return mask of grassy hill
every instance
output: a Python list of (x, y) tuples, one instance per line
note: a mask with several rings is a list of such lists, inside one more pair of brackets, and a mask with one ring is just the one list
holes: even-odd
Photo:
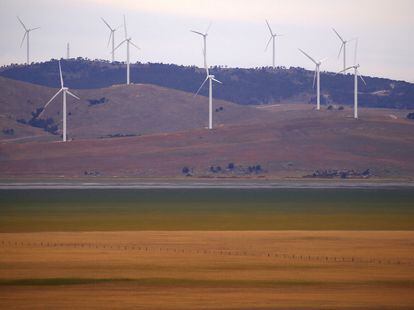
[(358, 178), (362, 177), (363, 172), (369, 170), (367, 177), (374, 179), (378, 178), (401, 179), (414, 177), (414, 139), (411, 134), (414, 129), (414, 122), (405, 119), (399, 114), (392, 110), (363, 109), (360, 114), (365, 116), (357, 121), (351, 118), (352, 110), (316, 112), (306, 105), (299, 107), (293, 104), (291, 109), (285, 107), (269, 107), (267, 113), (274, 116), (274, 119), (252, 124), (222, 126), (212, 131), (204, 129), (196, 129), (170, 133), (149, 134), (144, 136), (112, 139), (77, 140), (66, 143), (56, 142), (39, 142), (2, 144), (0, 154), (0, 174), (4, 177), (94, 177), (171, 177), (232, 178), (236, 177), (299, 178), (312, 175), (317, 171), (326, 171), (339, 170), (348, 173), (355, 172)]
[[(275, 70), (271, 68), (257, 68), (247, 69), (214, 67), (211, 71), (225, 85), (218, 85), (214, 91), (217, 98), (243, 105), (251, 105), (298, 102), (306, 103), (315, 101), (315, 92), (312, 88), (313, 72), (298, 68), (279, 68)], [(106, 61), (79, 59), (62, 60), (62, 65), (66, 82), (69, 87), (79, 89), (105, 88), (113, 85), (125, 83), (125, 65), (119, 62), (112, 64)], [(202, 82), (205, 76), (204, 70), (198, 68), (164, 64), (139, 64), (131, 64), (131, 78), (133, 83), (150, 84), (194, 93)], [(414, 108), (414, 85), (408, 82), (372, 77), (364, 77), (368, 85), (360, 84), (360, 105), (368, 107), (409, 108)], [(23, 65), (11, 65), (0, 68), (0, 76), (50, 87), (58, 87), (58, 68), (56, 59), (42, 63), (35, 63), (29, 66)], [(353, 101), (353, 74), (344, 75), (326, 72), (322, 72), (321, 76), (322, 90), (322, 104), (340, 104), (351, 105)], [(208, 89), (204, 89), (201, 94), (206, 95)]]
[[(208, 101), (206, 97), (199, 96), (195, 97), (191, 94), (179, 91), (152, 85), (135, 84), (130, 86), (122, 85), (115, 85), (104, 89), (72, 90), (81, 98), (80, 102), (68, 96), (67, 102), (68, 122), (68, 135), (70, 139), (98, 138), (126, 136), (135, 136), (153, 133), (173, 132), (207, 127), (208, 118)], [(52, 125), (47, 128), (55, 126), (57, 135), (53, 139), (58, 140), (62, 129), (62, 99), (61, 95), (50, 104), (40, 118), (35, 117), (37, 113), (57, 90), (45, 87), (0, 77), (0, 91), (2, 95), (0, 99), (0, 124), (3, 129), (14, 129), (14, 134), (0, 133), (0, 139), (15, 139), (30, 135), (39, 136), (35, 133), (28, 132), (30, 126), (22, 124), (43, 125), (40, 121), (49, 119)], [(272, 118), (269, 113), (252, 107), (238, 105), (220, 100), (215, 100), (213, 116), (214, 126), (219, 126), (233, 124), (246, 124)], [(26, 132), (20, 129), (27, 128)]]

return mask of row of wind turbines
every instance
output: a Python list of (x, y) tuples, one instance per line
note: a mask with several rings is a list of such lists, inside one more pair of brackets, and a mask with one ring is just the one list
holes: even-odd
[[(358, 37), (350, 40), (346, 40), (333, 28), (334, 33), (336, 34), (341, 41), (341, 45), (338, 56), (339, 58), (343, 53), (343, 70), (337, 73), (342, 73), (354, 68), (354, 118), (358, 120), (358, 77), (360, 77), (366, 86), (365, 80), (359, 74), (358, 68), (361, 66), (356, 63), (357, 59)], [(196, 93), (195, 96), (199, 94), (205, 83), (209, 80), (209, 121), (208, 129), (213, 129), (213, 124), (212, 116), (213, 106), (212, 102), (213, 96), (213, 81), (222, 84), (222, 82), (216, 79), (214, 75), (210, 74), (207, 62), (207, 42), (208, 32), (211, 27), (211, 22), (205, 32), (201, 32), (193, 30), (190, 31), (202, 37), (203, 41), (203, 55), (204, 65), (206, 72), (206, 78)], [(313, 83), (313, 89), (315, 85), (316, 80), (317, 96), (317, 111), (321, 109), (321, 99), (320, 67), (327, 58), (317, 61), (306, 52), (299, 48), (299, 51), (312, 61), (316, 65)], [(272, 67), (276, 69), (276, 38), (284, 35), (274, 33), (268, 21), (266, 21), (270, 34), (270, 38), (266, 46), (265, 51), (267, 50), (271, 42), (273, 47), (272, 56)], [(354, 65), (350, 67), (346, 67), (346, 48), (348, 43), (356, 40), (355, 48)]]
[[(358, 120), (358, 76), (366, 84), (363, 78), (359, 74), (358, 68), (361, 66), (356, 63), (358, 44), (358, 39), (345, 40), (334, 28), (334, 32), (341, 41), (341, 45), (338, 57), (343, 54), (343, 61), (344, 69), (337, 73), (342, 73), (354, 68), (354, 118)], [(128, 35), (125, 14), (122, 22), (124, 26), (112, 27), (105, 19), (101, 18), (103, 23), (107, 26), (110, 31), (108, 42), (108, 46), (111, 45), (111, 54), (112, 62), (115, 62), (115, 51), (126, 43), (126, 84), (130, 85), (130, 46), (140, 49), (132, 40)], [(218, 80), (210, 72), (207, 60), (207, 43), (208, 33), (211, 27), (211, 22), (205, 32), (190, 30), (193, 33), (200, 36), (203, 40), (202, 54), (203, 53), (204, 68), (206, 72), (206, 77), (194, 96), (197, 96), (208, 80), (209, 84), (209, 108), (208, 129), (213, 129), (213, 82), (223, 84)], [(63, 98), (63, 142), (67, 142), (66, 101), (67, 94), (79, 100), (79, 97), (70, 92), (68, 88), (64, 86), (61, 65), (59, 60), (59, 69), (61, 88), (46, 104), (39, 116), (41, 116), (49, 104), (62, 92)], [(314, 88), (316, 81), (317, 103), (317, 110), (320, 110), (320, 67), (326, 59), (317, 61), (302, 49), (298, 50), (313, 62), (316, 66), (313, 84)], [(273, 47), (272, 58), (272, 66), (276, 69), (276, 38), (284, 35), (274, 33), (268, 21), (265, 21), (270, 33), (270, 38), (265, 49), (266, 52), (271, 42)], [(30, 56), (30, 32), (38, 29), (41, 27), (31, 28), (27, 28), (20, 18), (17, 17), (25, 32), (21, 43), (21, 47), (26, 39), (27, 51), (27, 64), (30, 64), (29, 54)], [(354, 65), (346, 68), (346, 50), (347, 44), (352, 41), (356, 41), (355, 50)], [(122, 27), (124, 28), (124, 40), (115, 47), (115, 32)], [(67, 58), (69, 58), (69, 43), (67, 46)]]

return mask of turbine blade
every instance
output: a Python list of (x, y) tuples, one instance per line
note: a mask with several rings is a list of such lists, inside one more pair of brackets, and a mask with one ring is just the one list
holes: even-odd
[(42, 28), (40, 27), (37, 27), (33, 28), (28, 30), (28, 31), (32, 31)]
[(212, 22), (210, 22), (205, 32), (205, 35), (207, 35), (212, 25)]
[(271, 36), (266, 46), (265, 50), (266, 52), (273, 38), (274, 40), (274, 38), (275, 37)]
[(121, 45), (127, 41), (128, 40), (126, 40), (122, 41), (122, 42), (118, 44), (119, 45), (115, 47), (114, 51), (118, 49)]
[(204, 36), (204, 34), (200, 32), (192, 30), (189, 31), (199, 35)]
[(299, 47), (299, 51), (301, 52), (308, 58), (313, 62), (316, 64), (318, 63), (309, 55), (301, 49)]
[(212, 78), (212, 80), (218, 83), (223, 84), (222, 82), (214, 78)]
[(67, 89), (67, 93), (73, 97), (79, 100), (81, 99), (79, 97), (72, 93), (68, 90)]
[(110, 34), (108, 41), (107, 47), (109, 47), (110, 43), (113, 33), (113, 31), (111, 31)]
[(362, 76), (362, 74), (361, 76), (359, 70), (357, 70), (359, 76), (365, 85), (367, 86), (367, 84)]
[(141, 48), (136, 45), (131, 41), (129, 41), (132, 46), (133, 46), (139, 50), (141, 50), (139, 49)]
[(27, 31), (25, 31), (23, 38), (21, 42), (20, 46), (21, 48), (23, 44), (27, 34)]
[(313, 88), (312, 86), (313, 90), (315, 88), (315, 84), (317, 76), (317, 67), (315, 70), (313, 82)]
[(203, 57), (205, 61), (205, 68), (207, 76), (209, 75), (209, 69), (207, 64), (206, 57), (205, 49), (202, 47), (202, 51)]
[(358, 47), (359, 42), (358, 37), (356, 40), (354, 54), (354, 65), (358, 64), (357, 63), (357, 59)]
[(207, 81), (209, 77), (207, 76), (203, 83), (201, 85), (197, 92), (195, 93), (194, 97), (196, 97), (199, 93), (204, 85)]
[(60, 76), (61, 86), (63, 89), (64, 86), (62, 73), (60, 59), (59, 61), (59, 70)]
[(325, 62), (330, 58), (327, 57), (325, 58), (324, 58), (318, 62), (321, 64)]
[(18, 16), (17, 17), (17, 18), (20, 23), (26, 32), (28, 30), (24, 24)]
[(124, 27), (125, 39), (127, 39), (127, 35), (128, 37), (127, 33), (126, 18), (124, 14), (123, 18), (124, 16)]
[(346, 44), (342, 43), (341, 46), (338, 56), (338, 58), (339, 58), (345, 45)]
[(266, 23), (271, 34), (271, 36), (274, 36), (273, 32), (268, 21), (266, 19)]
[(113, 30), (107, 22), (101, 17), (101, 19), (110, 30), (113, 31)]
[(42, 112), (37, 116), (40, 117), (43, 113), (49, 104), (64, 90), (62, 89), (60, 89), (45, 105), (43, 108)]
[(335, 33), (342, 42), (343, 43), (345, 43), (345, 41), (334, 28), (332, 28)]
[(349, 67), (345, 69), (338, 72), (337, 74), (342, 73), (349, 70), (355, 68), (353, 67)]

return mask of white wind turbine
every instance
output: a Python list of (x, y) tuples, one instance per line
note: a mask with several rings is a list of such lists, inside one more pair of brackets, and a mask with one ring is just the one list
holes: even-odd
[(203, 87), (207, 80), (209, 81), (209, 117), (208, 128), (209, 130), (213, 129), (213, 101), (212, 103), (213, 95), (213, 81), (221, 84), (223, 83), (216, 79), (215, 80), (215, 76), (210, 74), (207, 62), (207, 54), (206, 47), (208, 31), (211, 25), (211, 23), (204, 34), (199, 32), (193, 31), (191, 32), (193, 32), (202, 36), (203, 36), (204, 41), (203, 50), (204, 61), (204, 65), (206, 72), (206, 77), (205, 79), (196, 93), (195, 96), (197, 96)]
[(298, 50), (301, 52), (315, 64), (316, 66), (313, 82), (313, 89), (315, 86), (315, 81), (316, 79), (317, 89), (317, 110), (320, 110), (320, 68), (321, 64), (327, 59), (325, 59), (318, 61), (317, 61), (301, 49)]
[(212, 24), (213, 23), (210, 23), (205, 32), (206, 33), (202, 33), (197, 31), (191, 30), (191, 32), (192, 32), (199, 35), (203, 37), (203, 49), (204, 63), (204, 67), (205, 67), (207, 71), (207, 76), (209, 73), (208, 74), (207, 59), (207, 40), (208, 32)]
[(140, 48), (132, 42), (132, 38), (130, 36), (129, 38), (127, 32), (126, 19), (124, 14), (124, 26), (125, 36), (125, 40), (120, 43), (114, 50), (114, 51), (120, 47), (120, 46), (126, 42), (127, 44), (127, 85), (131, 84), (130, 83), (130, 44), (139, 50)]
[(210, 129), (210, 131), (213, 127), (213, 113), (212, 115), (213, 107), (212, 99), (213, 97), (213, 81), (214, 81), (221, 84), (223, 83), (216, 79), (215, 80), (215, 76), (210, 74), (209, 73), (207, 69), (207, 74), (206, 78), (200, 87), (195, 95), (196, 96), (197, 96), (206, 82), (209, 81), (209, 118), (208, 129)]
[(120, 26), (116, 28), (112, 28), (106, 20), (101, 17), (101, 18), (105, 25), (109, 28), (110, 32), (110, 37), (109, 35), (108, 44), (107, 43), (108, 47), (111, 42), (112, 47), (111, 50), (112, 58), (112, 62), (116, 61), (115, 60), (115, 32), (122, 26)]
[(282, 35), (273, 33), (273, 32), (268, 21), (266, 19), (266, 23), (270, 32), (270, 38), (265, 49), (266, 52), (272, 40), (273, 42), (273, 51), (272, 66), (274, 70), (276, 66), (276, 64), (275, 66), (276, 50), (276, 37), (280, 36), (284, 36)]
[(25, 25), (17, 15), (17, 18), (20, 23), (24, 29), (25, 31), (20, 47), (22, 47), (23, 43), (26, 37), (27, 53), (27, 59), (26, 63), (29, 64), (30, 64), (30, 42), (29, 44), (30, 38), (30, 32), (36, 30), (40, 28), (41, 27), (32, 28), (30, 29), (25, 26)]
[(353, 41), (357, 39), (356, 38), (350, 39), (352, 40), (347, 40), (343, 39), (343, 37), (333, 28), (332, 28), (334, 32), (338, 37), (341, 42), (341, 45), (340, 50), (338, 55), (338, 59), (339, 58), (343, 50), (343, 70), (346, 71), (345, 69), (347, 68), (346, 65), (346, 47), (348, 43)]
[(48, 105), (62, 92), (63, 96), (63, 110), (62, 114), (63, 120), (63, 142), (66, 142), (67, 138), (67, 133), (66, 135), (67, 130), (66, 113), (66, 98), (67, 94), (79, 100), (81, 99), (69, 91), (69, 88), (64, 86), (60, 61), (59, 62), (59, 70), (60, 76), (61, 88), (45, 105), (42, 111), (39, 115), (38, 117), (40, 117), (43, 113)]
[(360, 76), (359, 70), (358, 70), (360, 66), (357, 62), (358, 39), (356, 39), (355, 51), (354, 62), (354, 66), (348, 67), (338, 73), (340, 73), (345, 72), (351, 69), (354, 69), (354, 118), (358, 120), (358, 77), (360, 77), (364, 84), (367, 85), (365, 81), (361, 75)]

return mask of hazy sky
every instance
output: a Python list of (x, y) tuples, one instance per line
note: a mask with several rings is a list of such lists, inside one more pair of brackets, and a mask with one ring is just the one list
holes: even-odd
[[(269, 20), (276, 33), (285, 34), (277, 42), (277, 65), (302, 67), (313, 69), (312, 63), (297, 51), (297, 47), (302, 48), (316, 58), (329, 58), (323, 70), (338, 71), (341, 67), (341, 60), (337, 57), (341, 43), (330, 28), (334, 27), (346, 38), (359, 37), (358, 61), (361, 65), (361, 74), (394, 78), (414, 82), (414, 17), (414, 0), (194, 0), (5, 0), (0, 0), (0, 64), (24, 63), (27, 51), (19, 46), (24, 33), (16, 18), (18, 14), (28, 27), (42, 27), (31, 34), (31, 52), (33, 61), (41, 61), (65, 56), (67, 41), (71, 44), (71, 56), (105, 59), (110, 59), (110, 50), (107, 46), (109, 31), (99, 18), (103, 17), (114, 26), (122, 25), (122, 15), (126, 14), (129, 34), (142, 51), (132, 50), (131, 61), (171, 63), (202, 66), (201, 38), (191, 33), (190, 29), (204, 31), (211, 20), (212, 24), (208, 41), (208, 65), (227, 65), (233, 67), (257, 67), (271, 64), (271, 49), (264, 51), (269, 35), (264, 19)], [(116, 60), (125, 60), (126, 51), (124, 46), (117, 51)], [(348, 63), (353, 64), (354, 46), (350, 44), (348, 50)], [(122, 28), (115, 37), (118, 44), (123, 37)]]

